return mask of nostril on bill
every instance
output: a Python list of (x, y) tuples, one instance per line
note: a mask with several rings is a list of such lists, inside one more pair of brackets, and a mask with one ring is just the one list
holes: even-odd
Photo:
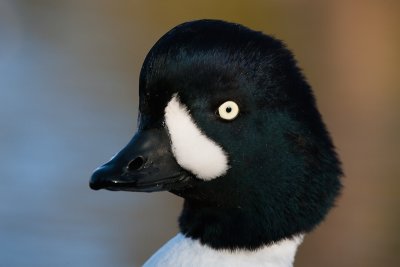
[(129, 162), (128, 166), (128, 170), (133, 171), (139, 170), (144, 165), (145, 161), (143, 157), (141, 156), (139, 156), (137, 157), (131, 161)]

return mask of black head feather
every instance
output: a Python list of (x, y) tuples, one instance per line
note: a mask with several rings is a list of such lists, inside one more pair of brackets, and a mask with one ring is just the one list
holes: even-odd
[[(215, 248), (240, 248), (253, 249), (301, 233), (308, 232), (324, 219), (339, 193), (341, 186), (340, 179), (342, 171), (330, 137), (319, 113), (310, 87), (297, 65), (293, 55), (282, 42), (272, 37), (237, 24), (214, 20), (200, 20), (179, 25), (163, 36), (150, 51), (143, 65), (140, 78), (140, 124), (142, 128), (162, 126), (164, 108), (174, 93), (178, 92), (181, 100), (189, 109), (194, 120), (207, 135), (221, 145), (229, 155), (230, 168), (227, 174), (211, 181), (195, 183), (194, 188), (173, 192), (185, 198), (184, 208), (180, 218), (180, 228), (183, 233)], [(233, 121), (223, 122), (214, 114), (220, 104), (228, 100), (234, 100), (240, 106), (240, 115)]]

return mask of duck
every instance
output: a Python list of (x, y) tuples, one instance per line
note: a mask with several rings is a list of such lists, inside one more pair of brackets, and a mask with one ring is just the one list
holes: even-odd
[(253, 266), (284, 267), (293, 266), (297, 249), (306, 235), (325, 219), (341, 192), (343, 174), (340, 161), (330, 135), (318, 110), (313, 92), (291, 51), (279, 39), (236, 23), (210, 19), (203, 19), (183, 23), (173, 28), (160, 38), (147, 54), (140, 72), (139, 85), (139, 106), (137, 131), (128, 144), (109, 161), (95, 170), (90, 180), (90, 187), (95, 190), (104, 189), (115, 191), (149, 192), (168, 191), (184, 199), (183, 209), (179, 217), (179, 233), (169, 241), (144, 263), (145, 267), (156, 266)]

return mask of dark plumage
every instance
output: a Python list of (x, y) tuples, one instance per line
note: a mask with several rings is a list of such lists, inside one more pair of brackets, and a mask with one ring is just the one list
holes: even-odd
[[(252, 249), (311, 230), (322, 221), (337, 197), (341, 187), (340, 178), (342, 171), (330, 137), (316, 107), (315, 100), (310, 87), (297, 65), (292, 54), (281, 41), (239, 25), (216, 20), (201, 20), (181, 24), (167, 33), (156, 43), (147, 56), (142, 68), (140, 78), (139, 134), (155, 129), (164, 131), (164, 109), (174, 94), (178, 93), (180, 99), (188, 108), (193, 119), (206, 135), (220, 145), (228, 154), (230, 168), (226, 174), (210, 181), (202, 181), (186, 170), (179, 170), (186, 175), (178, 181), (167, 185), (163, 188), (185, 199), (184, 207), (179, 220), (180, 230), (185, 235), (217, 249), (224, 248), (233, 249), (237, 248)], [(116, 183), (95, 187), (96, 181), (101, 180), (110, 173), (114, 174), (137, 155), (126, 149), (92, 179), (92, 187), (136, 191), (134, 187), (124, 188)], [(215, 113), (221, 103), (228, 100), (234, 100), (240, 108), (240, 115), (232, 121), (222, 121)], [(131, 144), (137, 145), (137, 136)]]

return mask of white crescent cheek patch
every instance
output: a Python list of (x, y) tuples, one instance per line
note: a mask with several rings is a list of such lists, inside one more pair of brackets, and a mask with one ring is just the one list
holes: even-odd
[(165, 123), (170, 136), (171, 141), (172, 151), (179, 165), (183, 168), (191, 172), (201, 179), (208, 181), (225, 174), (229, 167), (227, 155), (221, 147), (201, 132), (191, 117), (187, 109), (179, 100), (178, 96), (175, 94), (169, 102), (165, 110)]

